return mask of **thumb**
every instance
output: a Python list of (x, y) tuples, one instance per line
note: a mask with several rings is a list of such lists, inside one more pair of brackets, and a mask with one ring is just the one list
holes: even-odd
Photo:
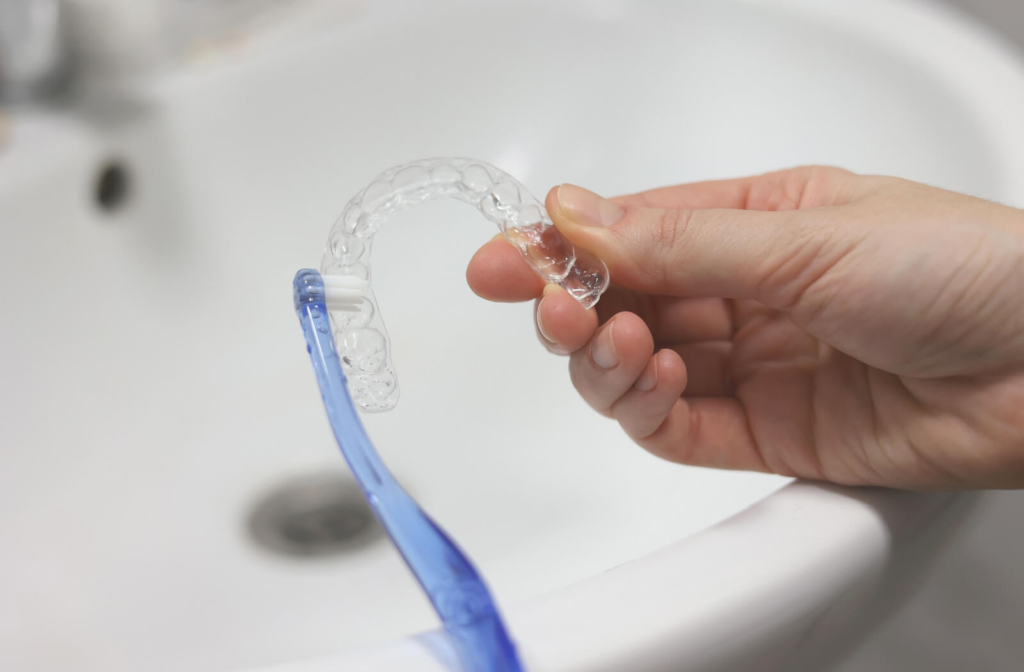
[(755, 299), (774, 308), (789, 309), (850, 250), (843, 242), (840, 227), (822, 221), (821, 210), (772, 212), (730, 209), (657, 209), (617, 204), (580, 187), (566, 184), (549, 191), (546, 206), (557, 229), (574, 244), (595, 254), (608, 265), (614, 284), (653, 294)]

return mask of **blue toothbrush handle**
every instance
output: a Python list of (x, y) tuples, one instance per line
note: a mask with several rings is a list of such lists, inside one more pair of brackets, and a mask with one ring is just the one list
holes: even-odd
[(381, 523), (429, 598), (451, 638), (466, 672), (523, 672), (519, 659), (488, 589), (472, 564), (456, 545), (420, 508), (395, 480), (378, 455), (364, 429), (352, 401), (331, 332), (322, 277), (317, 271), (300, 270), (294, 280), (294, 301), (332, 430), (342, 453)]

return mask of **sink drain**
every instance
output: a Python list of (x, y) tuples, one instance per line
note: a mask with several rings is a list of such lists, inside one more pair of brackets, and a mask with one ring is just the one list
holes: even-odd
[(383, 531), (355, 481), (344, 474), (331, 473), (307, 476), (290, 480), (268, 494), (257, 503), (249, 518), (249, 532), (258, 545), (275, 553), (295, 557), (321, 557), (343, 554), (370, 544), (382, 535)]

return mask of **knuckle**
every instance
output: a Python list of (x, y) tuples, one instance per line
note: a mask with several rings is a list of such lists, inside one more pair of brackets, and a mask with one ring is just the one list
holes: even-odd
[(743, 209), (773, 211), (783, 211), (831, 205), (842, 198), (843, 186), (853, 174), (843, 169), (825, 165), (804, 165), (798, 167), (766, 174), (754, 184), (748, 193)]
[(652, 234), (656, 243), (663, 248), (674, 248), (679, 242), (692, 217), (692, 210), (682, 210), (668, 209), (659, 211), (655, 218)]
[(853, 173), (843, 169), (829, 166), (814, 165), (806, 168), (806, 174), (802, 186), (798, 191), (799, 195), (797, 201), (799, 208), (812, 208), (836, 205), (838, 201), (843, 200), (843, 185), (847, 184)]
[(694, 221), (694, 211), (687, 209), (668, 209), (653, 212), (650, 223), (649, 233), (652, 249), (643, 249), (644, 259), (638, 260), (640, 266), (657, 280), (658, 286), (664, 286), (671, 281), (675, 274), (688, 232)]

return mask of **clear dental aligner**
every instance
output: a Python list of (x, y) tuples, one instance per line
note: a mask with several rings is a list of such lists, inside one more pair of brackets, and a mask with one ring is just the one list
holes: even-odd
[(321, 266), (335, 342), (355, 403), (367, 412), (389, 411), (398, 403), (399, 389), (390, 354), (390, 343), (370, 283), (370, 254), (373, 235), (392, 214), (427, 201), (448, 197), (471, 204), (493, 223), (546, 283), (560, 285), (587, 309), (596, 304), (608, 285), (609, 273), (603, 261), (573, 246), (555, 229), (542, 203), (510, 175), (482, 161), (457, 158), (432, 158), (388, 169), (350, 200), (330, 232)]

